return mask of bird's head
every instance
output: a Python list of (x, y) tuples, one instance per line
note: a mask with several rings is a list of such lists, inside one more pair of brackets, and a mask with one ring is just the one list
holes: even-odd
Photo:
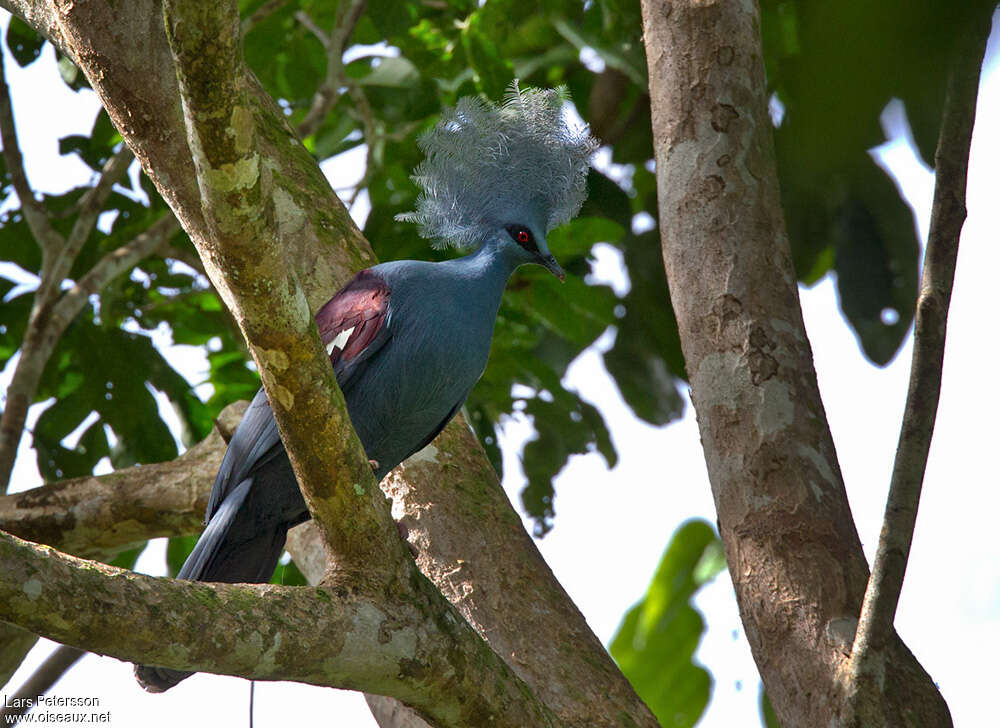
[(546, 233), (576, 216), (586, 195), (586, 176), (596, 144), (586, 128), (571, 127), (563, 115), (564, 90), (520, 89), (515, 81), (501, 106), (473, 97), (463, 97), (454, 109), (445, 111), (437, 125), (420, 139), (420, 145), (428, 157), (415, 170), (414, 179), (422, 189), (415, 211), (396, 218), (418, 223), (420, 232), (440, 246), (479, 247), (492, 240), (516, 263), (539, 263), (563, 280), (565, 275), (548, 248)]
[[(504, 225), (504, 233), (500, 235), (502, 241), (501, 246), (509, 250), (508, 254), (519, 262), (540, 264), (546, 268), (560, 280), (565, 281), (565, 273), (555, 258), (549, 250), (545, 237), (537, 232), (537, 228), (527, 224), (514, 222)], [(508, 239), (503, 239), (505, 234)]]

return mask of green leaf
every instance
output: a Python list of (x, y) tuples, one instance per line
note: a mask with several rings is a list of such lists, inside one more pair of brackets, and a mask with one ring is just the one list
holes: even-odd
[(303, 586), (309, 583), (293, 560), (289, 560), (288, 563), (279, 563), (276, 567), (275, 571), (270, 580), (270, 583), (288, 586)]
[(562, 261), (589, 253), (594, 244), (601, 242), (617, 245), (622, 239), (625, 232), (622, 225), (606, 217), (581, 216), (551, 231), (547, 237), (549, 248), (557, 258)]
[(547, 401), (540, 396), (528, 400), (525, 413), (531, 417), (538, 436), (524, 445), (522, 460), (528, 483), (521, 493), (522, 504), (527, 512), (535, 521), (535, 535), (539, 537), (550, 531), (555, 513), (552, 480), (568, 461), (570, 455), (586, 453), (595, 450), (603, 456), (609, 468), (617, 465), (617, 454), (599, 410), (560, 387), (551, 393), (553, 401)]
[(131, 570), (134, 569), (136, 563), (139, 557), (145, 550), (148, 545), (148, 541), (134, 548), (123, 551), (117, 554), (113, 560), (107, 562), (109, 565)]
[(553, 25), (563, 37), (579, 50), (586, 48), (592, 49), (611, 67), (626, 75), (631, 82), (642, 88), (647, 87), (645, 55), (641, 43), (631, 42), (619, 43), (610, 42), (602, 33), (594, 32), (569, 22), (560, 16), (552, 19)]
[[(946, 77), (957, 42), (974, 20), (986, 16), (996, 0), (973, 0), (961, 3), (892, 1), (881, 3), (815, 3), (804, 0), (767, 0), (761, 3), (761, 23), (768, 82), (785, 108), (784, 118), (774, 134), (782, 198), (797, 275), (808, 285), (835, 269), (844, 314), (856, 332), (864, 352), (876, 364), (885, 364), (894, 356), (910, 325), (915, 294), (918, 244), (910, 214), (898, 192), (870, 160), (868, 150), (884, 141), (878, 117), (892, 97), (902, 99), (921, 156), (931, 162), (943, 105)], [(886, 324), (884, 313), (897, 320)]]
[(415, 65), (404, 57), (387, 57), (381, 59), (367, 75), (361, 81), (362, 85), (397, 89), (412, 88), (419, 84), (420, 74)]
[(57, 51), (57, 67), (61, 77), (65, 84), (73, 90), (78, 91), (85, 88), (90, 88), (89, 83), (83, 74), (70, 58)]
[(39, 56), (46, 40), (16, 15), (10, 15), (6, 36), (6, 43), (11, 53), (20, 66), (24, 67), (34, 62)]
[(914, 315), (920, 249), (912, 214), (889, 178), (873, 164), (865, 164), (851, 170), (847, 197), (833, 213), (833, 235), (838, 291), (842, 310), (857, 334), (865, 354), (876, 364), (887, 365), (902, 344)]
[(631, 279), (631, 289), (622, 301), (615, 344), (604, 356), (605, 365), (617, 384), (626, 402), (636, 416), (652, 424), (662, 426), (682, 416), (685, 404), (679, 391), (686, 374), (677, 325), (669, 298), (669, 292), (660, 254), (658, 234), (654, 231), (638, 236), (629, 236), (624, 244), (626, 265)]
[(13, 287), (13, 283), (0, 278), (0, 307), (2, 307), (2, 317), (0, 317), (0, 369), (6, 366), (7, 362), (21, 346), (34, 298), (34, 292), (24, 293), (6, 301), (2, 300)]
[(760, 705), (761, 719), (764, 728), (780, 728), (779, 722), (764, 688), (761, 684), (759, 703)]
[(724, 566), (721, 543), (710, 525), (704, 520), (691, 520), (681, 525), (673, 536), (644, 597), (626, 613), (608, 649), (640, 696), (665, 728), (694, 726), (708, 705), (713, 680), (707, 671), (693, 662), (693, 656), (704, 630), (703, 619), (690, 602), (701, 587), (719, 573)]
[(177, 574), (190, 554), (198, 540), (198, 536), (184, 536), (182, 537), (173, 537), (168, 540), (166, 554), (167, 576), (175, 579)]
[(462, 41), (469, 65), (473, 72), (477, 89), (491, 99), (500, 99), (514, 78), (513, 64), (502, 56), (498, 48), (491, 38), (482, 31), (482, 16), (478, 13), (473, 13), (468, 19), (462, 32)]
[(414, 6), (410, 3), (401, 3), (396, 0), (368, 0), (366, 15), (375, 26), (381, 37), (389, 40), (404, 33), (411, 27), (415, 20)]

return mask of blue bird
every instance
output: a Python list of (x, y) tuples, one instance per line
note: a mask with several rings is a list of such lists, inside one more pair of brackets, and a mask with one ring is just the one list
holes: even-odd
[[(562, 280), (566, 276), (547, 246), (546, 233), (576, 215), (583, 201), (589, 160), (596, 146), (586, 128), (571, 127), (564, 118), (562, 90), (520, 90), (515, 81), (501, 106), (466, 96), (418, 141), (427, 158), (415, 170), (414, 180), (423, 188), (414, 211), (398, 218), (417, 223), (420, 233), (438, 245), (475, 249), (465, 257), (439, 262), (406, 260), (383, 263), (360, 272), (318, 311), (315, 318), (354, 426), (378, 479), (431, 442), (455, 415), (485, 370), (501, 296), (514, 269), (525, 263), (540, 264)], [(265, 392), (259, 390), (235, 431), (214, 483), (206, 513), (207, 526), (177, 578), (219, 582), (268, 582), (283, 551), (287, 530), (310, 517), (283, 446)], [(165, 691), (192, 673), (137, 665), (136, 680), (151, 693)]]

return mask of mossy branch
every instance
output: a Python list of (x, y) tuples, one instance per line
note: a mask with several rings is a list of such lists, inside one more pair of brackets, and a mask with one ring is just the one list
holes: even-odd
[(190, 151), (195, 162), (204, 219), (212, 236), (198, 247), (212, 280), (227, 302), (249, 344), (288, 453), (308, 506), (340, 568), (370, 577), (377, 572), (400, 574), (412, 569), (412, 563), (397, 534), (388, 509), (348, 417), (345, 404), (293, 268), (287, 264), (275, 213), (274, 186), (259, 154), (253, 107), (256, 97), (250, 92), (239, 42), (239, 20), (237, 3), (204, 4), (195, 0), (171, 0), (164, 5), (168, 41), (176, 64)]
[(0, 532), (0, 619), (69, 645), (129, 661), (143, 661), (174, 669), (207, 671), (266, 680), (287, 680), (391, 695), (412, 705), (441, 726), (551, 726), (544, 707), (532, 699), (527, 688), (452, 610), (442, 616), (437, 610), (436, 592), (428, 584), (402, 596), (355, 587), (290, 587), (270, 585), (207, 584), (146, 576), (95, 562), (78, 559)]

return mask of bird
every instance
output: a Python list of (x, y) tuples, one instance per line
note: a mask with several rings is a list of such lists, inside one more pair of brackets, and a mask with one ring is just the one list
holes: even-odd
[[(585, 198), (590, 159), (597, 146), (586, 126), (569, 122), (565, 114), (566, 89), (522, 89), (515, 80), (499, 105), (477, 96), (464, 97), (417, 141), (426, 158), (415, 168), (413, 178), (420, 189), (414, 210), (396, 219), (417, 224), (419, 233), (439, 248), (450, 246), (467, 251), (467, 255), (438, 262), (403, 260), (382, 263), (360, 271), (314, 315), (346, 404), (350, 418), (379, 481), (403, 460), (427, 446), (460, 409), (486, 367), (502, 293), (515, 269), (524, 264), (538, 264), (563, 281), (566, 275), (547, 245), (546, 233), (576, 216)], [(288, 529), (311, 518), (281, 441), (264, 389), (259, 390), (233, 433), (215, 480), (206, 511), (206, 528), (176, 577), (206, 582), (261, 583), (269, 581), (282, 553)], [(147, 665), (136, 665), (136, 680), (149, 692), (163, 692), (193, 673)]]

